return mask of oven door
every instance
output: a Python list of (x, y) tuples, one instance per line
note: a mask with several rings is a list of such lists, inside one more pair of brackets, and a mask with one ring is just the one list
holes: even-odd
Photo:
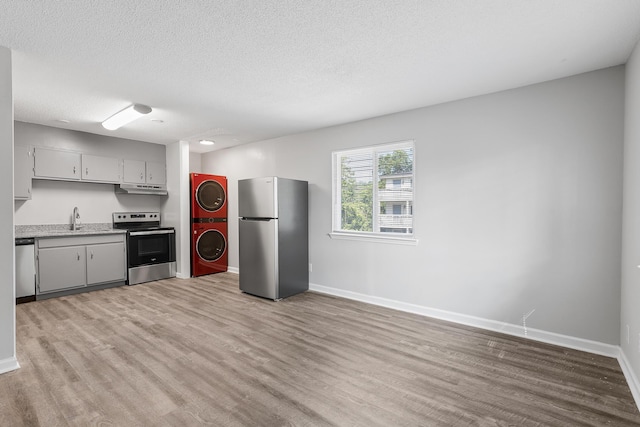
[(176, 261), (175, 252), (175, 230), (150, 230), (146, 231), (130, 231), (128, 235), (128, 268)]

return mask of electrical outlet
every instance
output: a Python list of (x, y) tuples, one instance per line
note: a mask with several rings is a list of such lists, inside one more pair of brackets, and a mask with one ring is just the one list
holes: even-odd
[(310, 272), (314, 271), (312, 269), (312, 263), (309, 263), (309, 272)]

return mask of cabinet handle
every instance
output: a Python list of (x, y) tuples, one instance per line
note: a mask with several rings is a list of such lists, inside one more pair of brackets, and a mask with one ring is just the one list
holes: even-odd
[(77, 254), (77, 260), (79, 261), (80, 260), (80, 256), (78, 252)]
[(85, 170), (85, 175), (88, 175), (88, 166)]
[(93, 252), (91, 252), (90, 257), (92, 260), (94, 257), (94, 256)]
[(73, 174), (76, 174), (76, 168), (74, 165), (73, 170)]
[(142, 173), (141, 172), (140, 176), (141, 181), (144, 177)]

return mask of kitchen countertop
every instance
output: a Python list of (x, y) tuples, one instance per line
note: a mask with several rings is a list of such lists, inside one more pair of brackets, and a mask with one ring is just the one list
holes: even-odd
[(81, 228), (75, 231), (71, 230), (71, 225), (67, 224), (28, 225), (15, 225), (15, 238), (39, 238), (62, 237), (109, 234), (125, 234), (127, 230), (118, 229), (114, 229), (111, 223), (87, 223), (81, 225)]

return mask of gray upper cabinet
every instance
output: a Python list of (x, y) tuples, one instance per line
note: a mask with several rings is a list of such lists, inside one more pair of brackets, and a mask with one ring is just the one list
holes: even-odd
[[(33, 169), (33, 177), (39, 179), (64, 180), (80, 180), (90, 182), (118, 184), (122, 183), (133, 184), (147, 184), (166, 185), (166, 164), (159, 162), (147, 162), (140, 160), (121, 159), (47, 147), (34, 147), (33, 152), (33, 159), (24, 158), (24, 153), (19, 152), (16, 145), (16, 156), (20, 155), (25, 164), (24, 170)], [(21, 188), (20, 192), (16, 191), (16, 199), (30, 199), (30, 193), (26, 194), (27, 189), (22, 189), (26, 182), (20, 181)], [(26, 161), (34, 161), (34, 166), (30, 168), (26, 167)]]
[(166, 165), (163, 163), (150, 162), (146, 162), (146, 182), (150, 184), (166, 184)]
[(34, 178), (74, 180), (80, 180), (81, 158), (81, 154), (77, 152), (62, 150), (40, 147), (34, 148), (34, 159), (35, 163), (34, 172)]
[(162, 185), (166, 184), (166, 166), (164, 163), (156, 162), (148, 162), (136, 160), (131, 160), (125, 159), (123, 167), (123, 182), (135, 184), (155, 184)]
[(120, 163), (119, 159), (109, 157), (92, 155), (82, 154), (82, 180), (110, 183), (120, 183)]
[(33, 168), (34, 169), (32, 152), (30, 147), (17, 145), (14, 148), (14, 200), (26, 200), (31, 199)]
[(125, 159), (123, 163), (123, 181), (126, 183), (130, 183), (137, 184), (146, 182), (146, 162), (142, 161)]

